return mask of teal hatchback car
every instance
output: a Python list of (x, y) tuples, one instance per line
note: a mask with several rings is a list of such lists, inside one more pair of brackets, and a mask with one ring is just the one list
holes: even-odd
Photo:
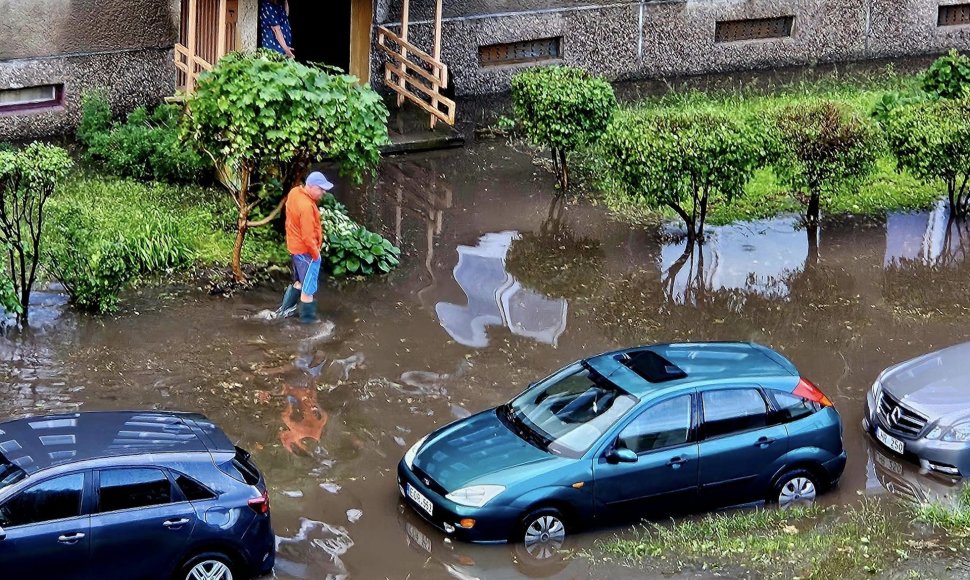
[(522, 542), (536, 555), (547, 552), (576, 530), (659, 515), (765, 500), (783, 505), (814, 501), (816, 494), (838, 483), (846, 462), (840, 417), (829, 399), (780, 354), (758, 344), (715, 342), (653, 345), (600, 354), (575, 363), (530, 386), (511, 402), (444, 426), (415, 443), (398, 465), (398, 481), (403, 500), (425, 519), (454, 539), (476, 542)]

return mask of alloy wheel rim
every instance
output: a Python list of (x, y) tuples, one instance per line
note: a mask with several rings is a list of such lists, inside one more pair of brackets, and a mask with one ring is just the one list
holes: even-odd
[(552, 557), (561, 547), (565, 538), (565, 526), (559, 518), (551, 515), (545, 515), (537, 518), (526, 528), (524, 542), (527, 552), (536, 559), (543, 560)]
[(795, 477), (786, 482), (782, 487), (779, 495), (778, 502), (781, 507), (786, 507), (794, 505), (802, 505), (811, 504), (816, 499), (816, 489), (812, 480), (806, 477)]
[(232, 572), (226, 564), (218, 560), (205, 560), (194, 565), (186, 577), (186, 580), (233, 580)]

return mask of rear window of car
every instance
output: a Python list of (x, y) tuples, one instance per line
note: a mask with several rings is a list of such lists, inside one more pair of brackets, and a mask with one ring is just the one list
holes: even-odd
[[(243, 449), (235, 446), (236, 453), (231, 462), (231, 465), (237, 473), (239, 477), (235, 477), (241, 480), (250, 485), (257, 485), (260, 480), (260, 472), (251, 458), (251, 454)], [(229, 473), (232, 477), (236, 474)]]
[(820, 409), (818, 404), (793, 394), (780, 391), (769, 391), (777, 410), (773, 415), (776, 422), (789, 422), (810, 415)]
[(187, 501), (201, 501), (216, 498), (215, 494), (210, 490), (200, 483), (189, 477), (181, 474), (173, 474), (177, 485)]
[(716, 437), (763, 427), (767, 425), (767, 405), (761, 393), (756, 389), (732, 389), (728, 390), (709, 391), (702, 393), (703, 411), (703, 433), (706, 438)]
[(26, 473), (19, 467), (11, 463), (0, 453), (0, 490), (19, 481), (25, 477)]

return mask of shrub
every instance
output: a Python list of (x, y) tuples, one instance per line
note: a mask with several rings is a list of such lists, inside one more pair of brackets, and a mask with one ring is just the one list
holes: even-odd
[(923, 102), (900, 108), (887, 124), (886, 130), (889, 146), (896, 158), (898, 166), (925, 181), (941, 180), (945, 183), (952, 213), (956, 216), (964, 216), (970, 213), (970, 97), (960, 100), (944, 100)]
[(529, 141), (537, 147), (550, 147), (560, 186), (563, 190), (568, 189), (569, 176), (567, 162), (568, 153), (577, 148), (594, 142), (604, 133), (617, 104), (612, 86), (604, 79), (593, 76), (578, 67), (534, 67), (514, 76), (511, 85), (514, 114)]
[(3, 313), (14, 314), (18, 314), (22, 311), (20, 303), (13, 281), (2, 271), (0, 271), (0, 327), (2, 327)]
[(6, 249), (9, 276), (20, 304), (20, 317), (25, 323), (29, 321), (30, 294), (35, 280), (43, 243), (42, 232), (47, 203), (57, 187), (74, 164), (63, 148), (34, 142), (22, 150), (0, 151), (0, 248)]
[(937, 59), (922, 76), (922, 86), (924, 91), (941, 98), (953, 99), (962, 97), (970, 92), (970, 57), (961, 54), (953, 48), (948, 54)]
[(768, 145), (763, 132), (752, 121), (733, 119), (725, 115), (701, 110), (667, 110), (658, 112), (628, 111), (615, 116), (601, 142), (602, 152), (612, 180), (625, 195), (652, 208), (665, 206), (673, 210), (686, 224), (689, 243), (702, 236), (709, 206), (714, 203), (730, 203), (734, 197), (740, 195), (756, 169), (767, 161)]
[[(237, 281), (242, 281), (241, 254), (248, 229), (267, 224), (279, 214), (283, 200), (262, 220), (250, 220), (251, 214), (263, 199), (277, 200), (302, 178), (310, 162), (324, 158), (337, 160), (343, 173), (357, 179), (376, 168), (380, 158), (380, 147), (388, 141), (386, 123), (388, 113), (380, 96), (369, 87), (358, 85), (356, 77), (333, 74), (322, 68), (306, 66), (268, 51), (249, 54), (234, 53), (222, 59), (213, 71), (202, 75), (189, 103), (184, 125), (186, 140), (197, 143), (225, 169), (223, 182), (231, 184), (230, 193), (237, 206), (237, 231), (232, 266)], [(254, 187), (259, 182), (270, 185)]]
[(131, 112), (124, 123), (111, 123), (109, 107), (103, 97), (96, 93), (85, 95), (82, 107), (82, 120), (77, 133), (78, 140), (87, 146), (86, 155), (90, 160), (100, 163), (110, 172), (121, 177), (172, 182), (199, 182), (210, 167), (210, 163), (193, 145), (180, 142), (179, 123), (182, 111), (177, 105), (161, 105), (151, 113), (144, 107), (140, 107)]
[(872, 173), (879, 155), (881, 143), (877, 129), (870, 122), (848, 106), (837, 102), (823, 100), (798, 103), (784, 108), (773, 119), (779, 151), (776, 169), (782, 178), (794, 189), (808, 194), (805, 218), (809, 224), (818, 224), (822, 194), (836, 187), (856, 185), (858, 181)]
[(354, 275), (367, 275), (387, 273), (399, 264), (400, 250), (380, 235), (369, 231), (356, 223), (347, 216), (345, 208), (331, 196), (327, 196), (322, 210), (323, 226), (326, 238), (326, 267), (334, 277), (340, 277)]

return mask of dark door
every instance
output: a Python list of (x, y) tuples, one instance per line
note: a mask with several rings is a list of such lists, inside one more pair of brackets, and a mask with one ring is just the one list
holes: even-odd
[(0, 575), (4, 578), (53, 578), (74, 579), (87, 578), (90, 540), (89, 516), (82, 516), (82, 501), (85, 479), (84, 472), (56, 477), (29, 487), (0, 506), (0, 524), (6, 536), (0, 541)]
[(97, 512), (91, 516), (92, 558), (96, 577), (107, 579), (169, 578), (184, 555), (189, 539), (197, 520), (195, 511), (190, 503), (181, 500), (164, 471), (154, 468), (119, 468), (100, 470), (96, 486), (98, 491)]
[(692, 400), (691, 395), (682, 395), (658, 403), (648, 408), (622, 430), (614, 445), (617, 449), (629, 449), (638, 455), (635, 463), (610, 463), (605, 455), (594, 462), (595, 495), (604, 519), (615, 521), (629, 520), (647, 516), (664, 514), (689, 509), (696, 497), (698, 474), (698, 445), (691, 442)]
[(337, 67), (345, 72), (349, 69), (351, 44), (350, 40), (351, 26), (351, 0), (339, 0), (324, 2), (317, 0), (289, 0), (291, 29), (293, 34), (293, 46), (296, 59), (303, 63), (311, 62), (320, 63)]
[(734, 388), (701, 392), (702, 414), (700, 453), (700, 485), (702, 500), (713, 505), (726, 505), (763, 499), (767, 490), (764, 482), (767, 473), (773, 471), (779, 460), (788, 450), (788, 435), (784, 425), (769, 425), (767, 404), (760, 390), (756, 388)]

